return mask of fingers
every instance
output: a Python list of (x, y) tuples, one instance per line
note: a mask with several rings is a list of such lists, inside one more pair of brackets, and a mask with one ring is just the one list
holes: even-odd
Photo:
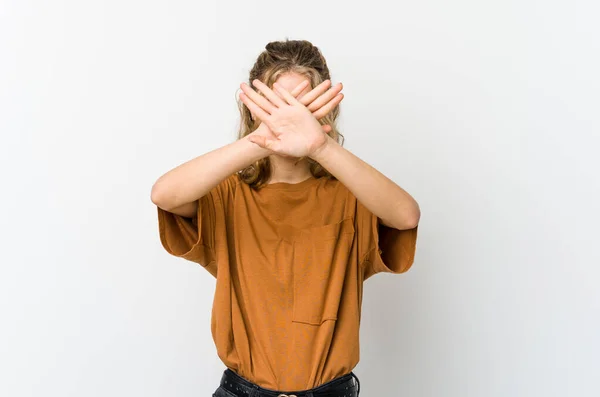
[(265, 112), (262, 108), (255, 104), (246, 94), (242, 92), (239, 95), (240, 100), (248, 107), (251, 112), (252, 113), (262, 121), (265, 122), (269, 116), (269, 114)]
[(282, 96), (287, 102), (290, 105), (294, 105), (301, 104), (293, 95), (284, 88), (276, 82), (272, 84), (275, 90), (276, 89)]
[[(304, 80), (293, 89), (291, 93), (294, 97), (298, 98), (298, 95), (309, 85), (309, 81), (308, 80)], [(301, 97), (304, 98), (304, 97), (305, 96)]]
[(248, 136), (248, 140), (258, 145), (263, 148), (271, 150), (276, 152), (280, 147), (279, 143), (277, 140), (269, 139), (265, 137), (259, 136)]
[(256, 104), (266, 111), (267, 113), (272, 114), (276, 107), (268, 100), (264, 97), (259, 94), (249, 86), (245, 83), (240, 83), (240, 87), (246, 96), (249, 98)]
[(252, 135), (248, 135), (248, 139), (249, 141), (259, 145), (259, 146), (264, 147), (264, 142), (266, 138), (261, 136)]
[(322, 118), (330, 112), (340, 103), (344, 96), (343, 92), (338, 94), (332, 100), (327, 103), (315, 112), (313, 112), (314, 117), (318, 120)]
[(300, 102), (306, 106), (312, 102), (320, 95), (328, 89), (331, 83), (331, 80), (327, 79), (318, 85), (308, 93), (301, 98)]
[(244, 104), (248, 107), (253, 116), (264, 122), (268, 122), (269, 116), (279, 107), (286, 105), (296, 105), (300, 104), (307, 107), (312, 113), (317, 120), (321, 119), (333, 110), (343, 99), (345, 95), (340, 92), (343, 87), (342, 83), (338, 83), (330, 88), (331, 81), (328, 79), (319, 84), (319, 85), (298, 99), (297, 96), (311, 83), (307, 80), (304, 80), (300, 83), (290, 92), (278, 83), (274, 82), (272, 90), (258, 79), (256, 79), (251, 83), (264, 94), (264, 97), (257, 92), (245, 83), (240, 84), (242, 91), (240, 98)]
[(313, 112), (317, 110), (326, 104), (338, 95), (343, 88), (342, 83), (338, 83), (332, 87), (328, 91), (321, 95), (316, 99), (314, 100), (307, 106), (310, 111)]
[(266, 137), (262, 136), (258, 136), (250, 135), (248, 136), (248, 140), (264, 148), (267, 148), (268, 141)]
[(286, 103), (275, 93), (266, 85), (259, 80), (260, 79), (256, 79), (254, 80), (253, 81), (253, 85), (262, 92), (269, 101), (277, 107), (280, 107), (285, 105)]

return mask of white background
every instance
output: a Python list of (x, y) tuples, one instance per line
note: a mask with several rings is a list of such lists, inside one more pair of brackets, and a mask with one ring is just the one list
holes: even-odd
[(217, 387), (224, 367), (217, 357), (209, 329), (215, 278), (196, 264), (169, 256), (159, 243), (155, 205), (150, 200), (150, 187), (161, 174), (181, 163), (234, 140), (239, 119), (235, 102), (238, 88), (267, 42), (284, 39), (308, 39), (323, 51), (335, 81), (345, 83), (340, 128), (346, 139), (344, 146), (383, 172), (414, 196), (422, 210), (414, 268), (402, 275), (380, 274), (366, 281), (361, 332), (361, 360), (355, 371), (361, 380), (361, 397), (386, 396), (502, 397), (509, 396), (600, 396), (599, 188), (599, 6), (592, 1), (476, 0), (388, 2), (306, 1), (299, 3), (267, 1), (5, 1), (0, 2), (0, 102), (1, 160), (0, 396), (37, 396), (209, 396)]

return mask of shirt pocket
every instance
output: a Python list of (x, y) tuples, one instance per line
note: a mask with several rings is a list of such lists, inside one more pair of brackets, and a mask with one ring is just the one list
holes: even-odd
[(320, 325), (326, 320), (336, 320), (349, 261), (349, 256), (355, 233), (353, 218), (347, 218), (337, 223), (305, 229), (300, 232), (294, 240), (293, 285), (293, 306), (292, 321), (305, 324)]

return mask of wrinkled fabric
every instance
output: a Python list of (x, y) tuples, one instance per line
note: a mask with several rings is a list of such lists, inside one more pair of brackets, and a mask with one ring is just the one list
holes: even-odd
[(158, 208), (160, 240), (165, 250), (171, 254), (199, 264), (217, 279), (211, 317), (211, 331), (218, 355), (226, 367), (261, 387), (277, 390), (303, 390), (313, 388), (351, 372), (359, 360), (359, 335), (363, 282), (377, 273), (405, 273), (414, 261), (418, 226), (404, 231), (386, 227), (337, 179), (311, 177), (299, 183), (272, 183), (256, 191), (233, 174), (199, 199), (196, 217), (186, 218)]

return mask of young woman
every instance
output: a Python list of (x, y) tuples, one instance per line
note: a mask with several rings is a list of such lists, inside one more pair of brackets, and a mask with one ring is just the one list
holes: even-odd
[(319, 49), (307, 41), (285, 41), (268, 43), (251, 70), (248, 84), (242, 83), (240, 97), (241, 124), (238, 140), (189, 161), (169, 171), (157, 180), (152, 189), (152, 200), (157, 206), (161, 244), (171, 254), (198, 263), (217, 279), (210, 326), (220, 360), (227, 366), (213, 397), (358, 396), (361, 384), (352, 370), (359, 361), (359, 330), (363, 285), (366, 279), (379, 272), (403, 273), (410, 268), (414, 260), (420, 211), (417, 203), (409, 194), (381, 173), (342, 147), (341, 135), (336, 127), (342, 84), (331, 85), (329, 69)]

